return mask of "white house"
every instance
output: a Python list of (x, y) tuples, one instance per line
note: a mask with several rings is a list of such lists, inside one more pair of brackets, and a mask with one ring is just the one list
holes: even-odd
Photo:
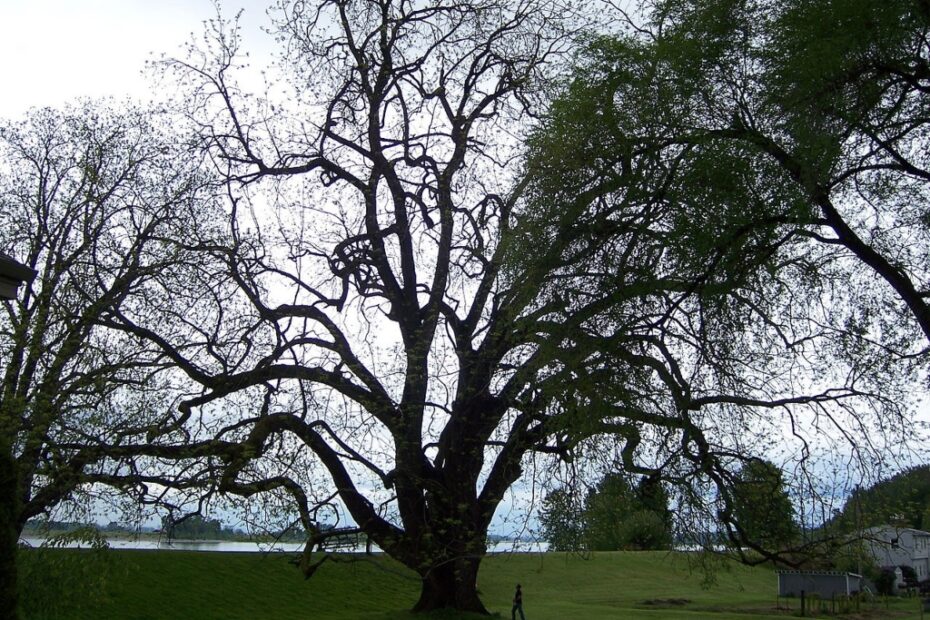
[(869, 528), (863, 531), (863, 538), (878, 566), (887, 567), (909, 566), (913, 568), (919, 582), (930, 578), (930, 532), (923, 531), (910, 528), (903, 528), (886, 525)]

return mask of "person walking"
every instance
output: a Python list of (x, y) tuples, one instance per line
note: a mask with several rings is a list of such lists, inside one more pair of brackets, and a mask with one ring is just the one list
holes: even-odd
[(515, 593), (513, 599), (512, 616), (512, 620), (516, 620), (516, 612), (519, 611), (520, 616), (521, 620), (525, 620), (525, 616), (523, 611), (522, 604), (523, 600), (522, 595), (521, 585), (517, 583)]

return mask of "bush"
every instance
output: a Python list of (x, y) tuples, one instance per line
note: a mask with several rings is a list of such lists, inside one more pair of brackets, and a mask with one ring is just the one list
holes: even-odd
[(894, 594), (894, 588), (896, 580), (895, 570), (886, 568), (881, 570), (879, 574), (875, 579), (875, 585), (879, 595), (890, 595)]
[[(54, 536), (37, 548), (27, 547), (19, 549), (17, 561), (20, 604), (26, 618), (47, 618), (70, 617), (75, 611), (106, 601), (108, 586), (114, 574), (114, 563), (105, 537), (94, 528), (84, 528)], [(74, 544), (81, 545), (81, 549), (67, 549)]]
[(630, 515), (621, 525), (621, 538), (624, 542), (623, 548), (637, 550), (661, 550), (670, 548), (672, 542), (670, 533), (661, 516), (652, 510), (640, 510)]

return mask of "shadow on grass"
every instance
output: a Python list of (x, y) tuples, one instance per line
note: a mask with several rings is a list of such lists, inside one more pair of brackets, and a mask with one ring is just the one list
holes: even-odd
[(504, 617), (498, 612), (494, 612), (489, 615), (452, 611), (454, 610), (437, 610), (432, 612), (418, 613), (414, 613), (409, 611), (395, 612), (389, 612), (382, 616), (378, 617), (378, 620), (489, 620), (487, 619), (498, 620)]

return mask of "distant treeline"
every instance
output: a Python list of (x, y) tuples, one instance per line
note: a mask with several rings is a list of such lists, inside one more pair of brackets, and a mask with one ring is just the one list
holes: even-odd
[(170, 538), (193, 540), (238, 540), (244, 537), (248, 537), (247, 533), (225, 525), (218, 519), (206, 518), (197, 514), (175, 520), (167, 516), (163, 517), (161, 531)]
[(52, 520), (30, 519), (26, 524), (24, 528), (24, 534), (29, 535), (37, 535), (56, 534), (73, 532), (90, 528), (95, 529), (101, 532), (151, 532), (156, 530), (156, 528), (141, 528), (135, 529), (112, 522), (106, 526), (95, 525), (73, 521), (60, 521)]

